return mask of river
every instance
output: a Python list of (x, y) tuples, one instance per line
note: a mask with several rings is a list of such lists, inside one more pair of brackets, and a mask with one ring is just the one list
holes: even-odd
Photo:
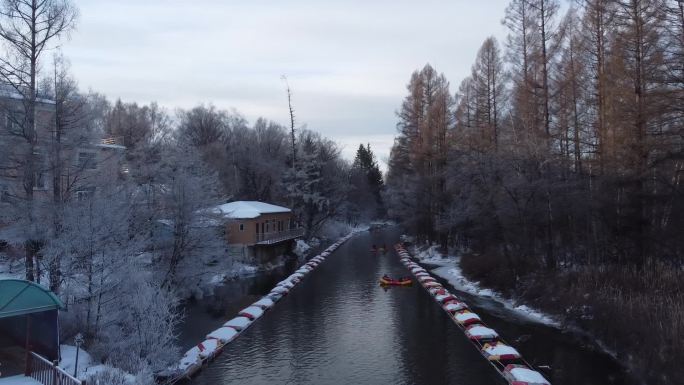
[[(192, 380), (192, 385), (253, 384), (407, 384), (444, 384), (477, 385), (506, 384), (499, 375), (480, 355), (442, 310), (420, 286), (385, 290), (378, 285), (378, 279), (385, 273), (395, 276), (409, 275), (393, 251), (378, 256), (368, 252), (372, 244), (395, 244), (400, 236), (397, 227), (358, 234), (342, 246), (251, 327), (227, 347), (219, 357)], [(460, 293), (486, 322), (517, 348), (533, 364), (551, 366), (544, 374), (555, 385), (634, 385), (610, 357), (591, 348), (587, 342), (555, 328), (532, 322), (491, 300)], [(189, 305), (186, 310), (187, 316), (180, 334), (180, 342), (186, 349), (202, 340), (204, 336), (266, 293), (294, 267), (289, 266), (265, 275), (233, 282), (217, 290), (215, 295)]]

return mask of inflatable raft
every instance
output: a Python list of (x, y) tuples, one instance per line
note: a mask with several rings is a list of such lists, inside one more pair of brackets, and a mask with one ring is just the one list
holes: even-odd
[(382, 285), (389, 286), (408, 286), (412, 285), (413, 281), (412, 280), (407, 278), (403, 279), (398, 279), (400, 280), (382, 277), (380, 280), (380, 284)]

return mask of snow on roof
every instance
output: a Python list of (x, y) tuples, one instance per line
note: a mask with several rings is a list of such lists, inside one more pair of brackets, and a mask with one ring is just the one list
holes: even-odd
[(256, 218), (263, 214), (280, 213), (291, 213), (290, 209), (283, 207), (274, 205), (267, 203), (255, 201), (236, 201), (217, 206), (213, 209), (217, 214), (221, 214), (228, 218), (237, 219), (247, 219)]

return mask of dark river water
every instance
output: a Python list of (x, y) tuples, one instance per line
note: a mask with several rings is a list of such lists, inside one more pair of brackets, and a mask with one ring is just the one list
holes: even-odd
[[(391, 228), (380, 231), (359, 234), (341, 246), (268, 312), (227, 347), (219, 357), (192, 380), (192, 385), (251, 384), (419, 384), (432, 385), (447, 384), (476, 385), (506, 384), (421, 286), (385, 290), (378, 285), (378, 279), (385, 273), (396, 276), (409, 274), (392, 251), (382, 256), (368, 253), (372, 244), (393, 244), (398, 241), (399, 229)], [(585, 341), (556, 329), (528, 321), (495, 302), (461, 293), (486, 322), (517, 348), (532, 364), (550, 366), (543, 374), (555, 385), (583, 384), (587, 385), (634, 384), (609, 357), (590, 348)], [(265, 275), (233, 282), (217, 290), (214, 296), (188, 305), (186, 321), (180, 336), (182, 345), (186, 349), (203, 340), (205, 335), (231, 318), (241, 309), (267, 293), (293, 266)]]

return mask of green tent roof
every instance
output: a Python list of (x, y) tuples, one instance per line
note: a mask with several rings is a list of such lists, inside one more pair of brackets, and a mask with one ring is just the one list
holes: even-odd
[(11, 317), (15, 316), (64, 308), (63, 302), (53, 293), (47, 289), (35, 283), (28, 281), (16, 279), (0, 279), (0, 318)]

